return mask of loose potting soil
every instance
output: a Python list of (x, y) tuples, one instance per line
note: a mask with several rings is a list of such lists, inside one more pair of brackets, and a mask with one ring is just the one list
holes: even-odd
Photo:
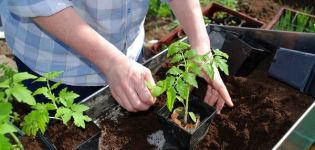
[[(224, 108), (221, 115), (215, 116), (211, 124), (210, 130), (204, 139), (197, 145), (196, 149), (271, 149), (310, 105), (314, 100), (310, 97), (304, 95), (298, 91), (269, 77), (265, 71), (256, 70), (247, 77), (230, 77), (226, 79), (226, 85), (229, 91), (235, 106), (232, 108)], [(102, 121), (103, 136), (101, 138), (101, 149), (156, 149), (158, 144), (166, 143), (161, 130), (162, 126), (158, 123), (155, 112), (161, 107), (165, 100), (165, 96), (158, 99), (158, 103), (153, 106), (148, 112), (130, 113), (122, 110), (114, 117), (108, 117)], [(149, 136), (156, 134), (160, 134), (153, 139), (157, 139), (151, 144), (148, 142)], [(155, 78), (164, 79), (160, 75), (165, 72), (165, 68), (162, 69)], [(194, 92), (200, 92), (196, 95), (203, 95), (205, 88)]]

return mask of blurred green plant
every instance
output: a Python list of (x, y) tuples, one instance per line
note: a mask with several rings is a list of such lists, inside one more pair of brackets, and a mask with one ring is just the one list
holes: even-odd
[(308, 12), (312, 12), (312, 9), (306, 8), (303, 11), (303, 12), (298, 11), (297, 14), (295, 14), (289, 10), (286, 10), (283, 15), (278, 22), (275, 27), (276, 30), (288, 31), (305, 32), (315, 32), (314, 22), (314, 18), (312, 18), (306, 13)]
[(161, 3), (160, 0), (150, 0), (149, 8), (148, 13), (148, 17), (159, 17), (163, 18), (168, 17), (173, 17), (172, 12), (168, 4), (166, 3)]

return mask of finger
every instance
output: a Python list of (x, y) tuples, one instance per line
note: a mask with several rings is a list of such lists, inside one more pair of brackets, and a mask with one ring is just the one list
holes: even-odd
[(213, 81), (213, 86), (218, 92), (221, 97), (226, 102), (228, 106), (233, 107), (234, 105), (229, 94), (227, 89), (222, 80), (219, 76), (218, 78), (215, 78), (217, 79)]
[(217, 101), (219, 97), (219, 96), (218, 92), (214, 89), (212, 89), (211, 93), (212, 93), (210, 97), (208, 103), (210, 104), (208, 105), (214, 106), (214, 105)]
[(125, 92), (127, 97), (127, 101), (130, 103), (135, 110), (136, 111), (143, 111), (148, 109), (149, 107), (150, 106), (146, 104), (142, 102), (141, 102), (139, 97), (135, 90), (133, 88), (126, 86), (128, 87), (124, 87)]
[(130, 109), (132, 108), (130, 104), (129, 106), (128, 102), (127, 104), (123, 101), (119, 95), (118, 93), (117, 95), (115, 91), (111, 91), (113, 97), (115, 98), (116, 102), (118, 102), (119, 105), (129, 111), (129, 110), (132, 111)]
[(217, 114), (220, 114), (223, 107), (225, 103), (225, 101), (220, 97), (218, 101), (217, 102), (216, 106), (217, 112)]
[(129, 100), (126, 94), (127, 91), (123, 90), (117, 90), (117, 93), (120, 93), (116, 95), (119, 95), (121, 102), (123, 105), (123, 106), (127, 111), (132, 112), (136, 112), (136, 110), (129, 101)]
[(209, 104), (210, 105), (209, 101), (212, 94), (212, 88), (213, 87), (209, 86), (207, 88), (206, 96), (204, 98), (204, 102)]

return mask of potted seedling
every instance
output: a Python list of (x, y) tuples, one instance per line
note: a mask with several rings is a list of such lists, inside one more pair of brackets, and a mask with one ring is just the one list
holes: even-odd
[(182, 42), (175, 42), (169, 46), (167, 55), (170, 59), (170, 62), (173, 66), (167, 71), (165, 80), (158, 81), (156, 85), (146, 84), (151, 91), (152, 95), (156, 97), (165, 92), (167, 97), (166, 105), (157, 112), (160, 120), (165, 127), (165, 133), (172, 136), (173, 138), (178, 140), (177, 144), (180, 148), (189, 149), (194, 147), (206, 132), (210, 124), (211, 119), (215, 113), (215, 109), (202, 101), (190, 96), (190, 92), (193, 87), (198, 89), (198, 84), (196, 80), (196, 76), (201, 76), (204, 72), (210, 79), (214, 79), (214, 69), (217, 67), (227, 75), (228, 75), (228, 68), (227, 61), (228, 55), (218, 50), (212, 50), (213, 54), (212, 56), (209, 52), (203, 55), (198, 55), (195, 50), (192, 50), (189, 44)]

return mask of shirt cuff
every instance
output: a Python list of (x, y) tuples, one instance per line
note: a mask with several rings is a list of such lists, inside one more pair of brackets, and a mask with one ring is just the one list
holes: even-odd
[(72, 7), (72, 3), (68, 0), (9, 0), (8, 5), (9, 10), (14, 14), (20, 17), (29, 17), (46, 16), (50, 16), (68, 7)]

